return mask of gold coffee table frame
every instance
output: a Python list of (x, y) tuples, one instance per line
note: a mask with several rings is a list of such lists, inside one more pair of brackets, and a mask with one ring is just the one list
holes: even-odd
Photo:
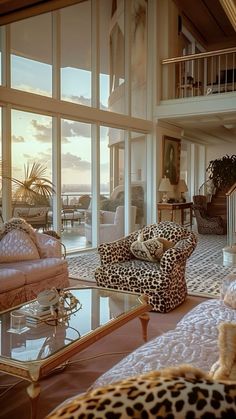
[[(37, 333), (43, 324), (45, 338), (54, 332), (53, 343), (55, 346), (48, 355), (43, 355), (42, 345), (38, 347), (41, 359), (36, 358), (29, 360), (18, 360), (12, 353), (12, 348), (9, 349), (3, 346), (4, 339), (11, 341), (15, 339), (17, 346), (22, 338), (22, 335), (13, 335), (2, 328), (2, 353), (0, 356), (0, 371), (30, 381), (30, 385), (26, 389), (31, 402), (31, 418), (35, 419), (37, 415), (37, 403), (40, 393), (40, 386), (39, 381), (55, 369), (65, 363), (72, 357), (102, 338), (138, 316), (141, 322), (143, 340), (147, 341), (147, 329), (149, 318), (148, 312), (153, 308), (148, 303), (147, 297), (132, 293), (96, 287), (91, 287), (75, 288), (67, 288), (77, 296), (82, 303), (82, 309), (72, 315), (73, 327), (64, 324), (56, 326), (48, 325), (44, 323), (38, 326), (33, 326), (24, 334), (26, 339), (38, 341)], [(87, 305), (90, 307), (90, 319), (91, 327), (86, 329), (84, 333), (80, 334), (79, 329), (77, 335), (65, 344), (64, 341), (66, 333), (70, 328), (75, 330), (74, 324), (79, 327), (82, 323), (82, 319), (81, 315), (84, 309), (84, 316), (89, 316)], [(0, 319), (4, 325), (10, 325), (10, 313), (17, 308), (18, 309), (23, 306), (21, 305), (0, 313)], [(105, 306), (104, 311), (107, 318), (104, 322), (104, 324), (100, 324), (98, 319), (101, 313), (101, 304)], [(58, 331), (63, 337), (57, 336)], [(83, 299), (90, 301), (83, 303)], [(112, 306), (115, 313), (112, 313)], [(89, 317), (86, 317), (86, 324)]]

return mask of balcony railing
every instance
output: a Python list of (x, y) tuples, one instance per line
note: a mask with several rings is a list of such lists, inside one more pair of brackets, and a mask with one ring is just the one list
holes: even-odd
[(236, 91), (236, 47), (222, 50), (201, 53), (167, 59), (162, 61), (162, 99), (164, 100), (200, 96), (204, 96), (214, 94), (224, 93)]

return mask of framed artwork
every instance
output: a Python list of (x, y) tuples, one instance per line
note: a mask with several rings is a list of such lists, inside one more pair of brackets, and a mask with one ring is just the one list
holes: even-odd
[(169, 178), (171, 184), (176, 185), (178, 184), (180, 175), (180, 156), (181, 144), (181, 140), (166, 136), (164, 136), (163, 139), (163, 177), (165, 177)]

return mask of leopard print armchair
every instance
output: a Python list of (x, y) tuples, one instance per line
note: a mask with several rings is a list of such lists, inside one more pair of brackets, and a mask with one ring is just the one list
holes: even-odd
[[(185, 275), (186, 262), (195, 248), (197, 243), (196, 235), (182, 226), (173, 222), (165, 221), (156, 224), (151, 224), (119, 240), (113, 242), (101, 244), (98, 248), (101, 264), (95, 271), (95, 278), (98, 286), (108, 288), (134, 292), (147, 295), (154, 311), (165, 313), (171, 311), (185, 300), (187, 293), (187, 289)], [(148, 240), (154, 238), (162, 238), (172, 242), (173, 247), (167, 249), (163, 254), (159, 262), (152, 262), (135, 258), (131, 250), (131, 244), (136, 241), (141, 232), (144, 240)]]

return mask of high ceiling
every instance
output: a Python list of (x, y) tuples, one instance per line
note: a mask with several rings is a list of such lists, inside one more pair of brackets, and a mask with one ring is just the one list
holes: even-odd
[[(236, 33), (221, 4), (224, 0), (174, 0), (177, 5), (181, 15), (185, 24), (187, 24), (199, 41), (203, 43), (208, 50), (213, 50), (236, 46)], [(183, 116), (163, 120), (183, 129), (183, 137), (192, 139), (197, 142), (211, 144), (236, 143), (236, 112), (230, 112), (200, 115), (195, 115), (184, 117)], [(232, 0), (235, 4), (236, 9), (236, 0)], [(236, 102), (236, 93), (235, 95), (235, 104)]]
[[(229, 0), (174, 0), (176, 3), (185, 25), (189, 26), (199, 41), (209, 50), (224, 48), (232, 46), (236, 46), (236, 33), (221, 4), (225, 2), (226, 4)], [(195, 139), (196, 142), (205, 143), (216, 144), (220, 142), (231, 143), (236, 141), (236, 111), (222, 114), (182, 117), (178, 117), (171, 119), (165, 121), (177, 126), (183, 128), (184, 137)], [(46, 11), (69, 5), (84, 0), (0, 0), (0, 25), (23, 17), (27, 9), (29, 14), (32, 13), (32, 7), (39, 13)], [(234, 2), (236, 9), (236, 0), (229, 1)]]
[(224, 9), (221, 4), (220, 0), (196, 0), (193, 1), (189, 0), (174, 0), (178, 7), (180, 13), (186, 25), (190, 26), (192, 30), (198, 38), (208, 49), (212, 49), (211, 46), (224, 44), (224, 47), (231, 46), (235, 46), (236, 42), (236, 33)]

